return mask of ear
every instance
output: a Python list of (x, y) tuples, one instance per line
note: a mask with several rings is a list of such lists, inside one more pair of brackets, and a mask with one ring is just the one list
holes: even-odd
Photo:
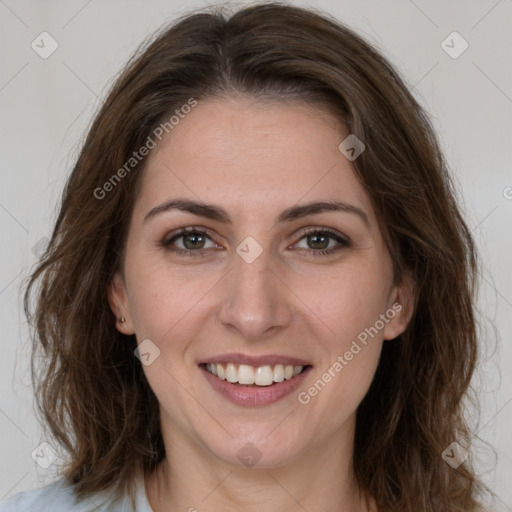
[(412, 279), (408, 276), (404, 275), (399, 285), (395, 285), (389, 294), (388, 307), (386, 313), (387, 321), (384, 330), (384, 340), (392, 340), (404, 332), (412, 316), (414, 309), (414, 288)]
[[(108, 301), (111, 309), (116, 319), (116, 327), (119, 332), (128, 335), (134, 334), (133, 325), (126, 288), (124, 280), (119, 271), (114, 274), (114, 275), (108, 286)], [(124, 318), (124, 322), (120, 321)]]

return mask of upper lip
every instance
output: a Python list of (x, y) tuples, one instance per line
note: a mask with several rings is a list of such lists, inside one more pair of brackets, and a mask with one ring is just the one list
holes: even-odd
[(238, 364), (243, 364), (255, 367), (270, 365), (270, 366), (278, 364), (298, 366), (307, 366), (312, 364), (304, 360), (293, 357), (282, 355), (272, 354), (255, 356), (237, 353), (229, 353), (212, 356), (199, 362), (199, 364), (208, 364), (206, 363), (219, 364), (229, 363)]

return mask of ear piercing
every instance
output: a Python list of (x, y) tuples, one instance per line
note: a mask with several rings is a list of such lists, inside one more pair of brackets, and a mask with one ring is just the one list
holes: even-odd
[(121, 324), (122, 323), (125, 323), (125, 319), (122, 315), (119, 320)]

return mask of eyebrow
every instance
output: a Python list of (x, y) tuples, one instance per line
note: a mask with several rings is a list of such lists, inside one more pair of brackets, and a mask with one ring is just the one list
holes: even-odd
[[(144, 222), (153, 217), (161, 213), (176, 209), (223, 223), (229, 225), (233, 223), (231, 216), (221, 207), (216, 205), (183, 198), (176, 198), (165, 202), (151, 209), (144, 218)], [(282, 211), (277, 220), (278, 223), (289, 222), (309, 215), (321, 213), (329, 211), (337, 211), (356, 215), (364, 222), (367, 227), (370, 227), (368, 217), (364, 211), (357, 207), (343, 201), (319, 201), (298, 205), (292, 206)]]

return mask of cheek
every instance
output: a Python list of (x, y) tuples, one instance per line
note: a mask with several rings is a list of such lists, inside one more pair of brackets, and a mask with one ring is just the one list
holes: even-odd
[[(385, 294), (371, 293), (373, 287), (347, 286), (343, 289), (332, 290), (331, 300), (325, 299), (322, 321), (330, 327), (319, 340), (324, 352), (315, 374), (315, 378), (299, 397), (300, 403), (313, 403), (313, 407), (318, 411), (326, 411), (331, 419), (330, 424), (332, 428), (345, 422), (357, 409), (367, 392), (375, 374), (378, 365), (383, 342), (383, 331), (379, 322), (379, 316), (384, 312)], [(325, 412), (318, 412), (320, 417)]]
[[(320, 408), (328, 410), (333, 417), (333, 425), (343, 424), (346, 420), (354, 414), (368, 391), (376, 371), (382, 346), (382, 341), (375, 339), (371, 344), (364, 346), (359, 343), (359, 348), (352, 349), (344, 352), (338, 366), (331, 367), (329, 375), (334, 374), (329, 383), (330, 389), (326, 390), (325, 399), (319, 404)], [(347, 357), (348, 352), (352, 355), (353, 351), (358, 353), (353, 354), (350, 361)]]
[(304, 280), (301, 288), (296, 281), (297, 291), (307, 308), (303, 313), (313, 320), (314, 316), (320, 319), (320, 331), (316, 333), (324, 353), (318, 368), (315, 382), (311, 388), (304, 390), (311, 398), (318, 396), (318, 406), (329, 408), (336, 403), (333, 415), (343, 419), (355, 410), (369, 388), (378, 364), (383, 342), (383, 322), (380, 317), (385, 311), (391, 278), (386, 273), (387, 269), (375, 265), (367, 266), (353, 264), (340, 269), (328, 276), (315, 280), (315, 287)]
[(130, 305), (135, 330), (138, 336), (152, 337), (163, 342), (171, 331), (183, 330), (187, 325), (193, 327), (189, 321), (190, 314), (200, 306), (201, 300), (219, 278), (211, 273), (205, 273), (199, 278), (196, 273), (195, 277), (177, 267), (173, 268), (161, 261), (151, 262), (151, 258), (147, 258), (144, 266), (134, 266), (130, 277)]
[[(331, 347), (330, 352), (342, 350), (367, 329), (374, 327), (378, 321), (381, 314), (385, 313), (390, 283), (385, 269), (375, 266), (364, 265), (355, 262), (321, 274), (317, 274), (314, 279), (302, 276), (293, 282), (292, 287), (304, 305), (304, 314), (310, 317), (314, 316), (319, 319), (326, 334), (325, 342)], [(379, 322), (378, 327), (382, 327)]]

